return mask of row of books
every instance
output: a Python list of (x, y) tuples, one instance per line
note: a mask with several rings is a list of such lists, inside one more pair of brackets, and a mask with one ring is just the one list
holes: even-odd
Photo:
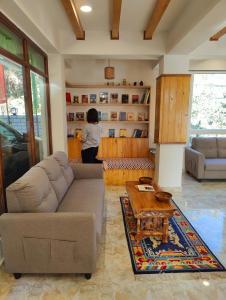
[[(148, 121), (147, 115), (143, 112), (139, 112), (135, 114), (134, 112), (119, 112), (113, 111), (109, 113), (108, 112), (104, 112), (98, 111), (99, 122), (100, 121)], [(85, 112), (80, 112), (72, 113), (74, 112), (71, 112), (67, 113), (67, 121), (85, 121), (86, 117), (86, 116)]]
[(97, 94), (82, 95), (80, 96), (76, 95), (72, 96), (70, 92), (66, 92), (66, 103), (69, 104), (80, 104), (78, 103), (87, 104), (98, 104), (96, 103), (102, 104), (106, 104), (110, 103), (117, 104), (115, 103), (128, 104), (130, 103), (135, 104), (149, 104), (150, 100), (150, 92), (148, 89), (140, 98), (140, 95), (131, 95), (131, 100), (129, 94), (121, 94), (121, 100), (119, 100), (119, 95), (120, 94), (116, 93), (100, 92), (99, 95), (99, 99), (97, 99)]
[[(82, 129), (80, 128), (76, 128), (75, 130), (73, 129), (69, 129), (68, 132), (68, 137), (75, 137), (79, 139), (82, 137)], [(145, 138), (148, 136), (148, 132), (147, 130), (135, 129), (132, 135), (132, 137), (137, 138)], [(128, 134), (127, 129), (120, 129), (119, 132), (119, 137), (128, 137)], [(109, 129), (108, 132), (108, 136), (111, 138), (115, 138), (116, 136), (116, 130), (114, 129)]]

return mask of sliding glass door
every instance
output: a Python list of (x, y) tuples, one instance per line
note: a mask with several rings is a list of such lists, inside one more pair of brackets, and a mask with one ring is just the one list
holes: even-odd
[(51, 126), (48, 79), (47, 55), (38, 47), (22, 32), (3, 15), (0, 12), (0, 213), (6, 211), (5, 190), (7, 186), (16, 180), (26, 172), (32, 166), (51, 153)]

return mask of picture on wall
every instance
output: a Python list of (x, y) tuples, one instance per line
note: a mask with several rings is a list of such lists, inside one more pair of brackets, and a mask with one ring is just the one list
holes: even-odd
[(113, 103), (118, 103), (118, 93), (111, 93), (110, 96), (110, 102)]
[(88, 104), (88, 95), (82, 95), (82, 103), (84, 104)]
[(108, 102), (108, 93), (106, 92), (100, 92), (99, 97), (100, 95), (100, 103), (105, 104), (109, 103)]
[(97, 100), (97, 95), (95, 94), (90, 94), (90, 104), (96, 104)]
[(115, 136), (115, 129), (109, 129), (109, 136), (110, 138), (114, 138)]

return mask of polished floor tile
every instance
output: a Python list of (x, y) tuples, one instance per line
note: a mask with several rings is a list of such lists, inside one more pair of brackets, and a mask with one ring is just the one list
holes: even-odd
[[(20, 280), (16, 280), (10, 275), (1, 270), (0, 275), (0, 299), (15, 300), (37, 299), (48, 300), (138, 300), (153, 300), (157, 299), (164, 300), (186, 299), (197, 300), (205, 299), (222, 300), (226, 298), (226, 272), (220, 272), (168, 274), (150, 275), (134, 275), (131, 266), (127, 243), (125, 236), (120, 204), (119, 200), (119, 196), (124, 195), (125, 191), (124, 187), (107, 187), (106, 194), (104, 232), (100, 256), (99, 254), (97, 271), (89, 281), (78, 275), (24, 275)], [(183, 182), (182, 190), (174, 189), (167, 189), (173, 193), (175, 201), (205, 242), (221, 262), (226, 266), (226, 182), (206, 182), (200, 183), (185, 175)]]

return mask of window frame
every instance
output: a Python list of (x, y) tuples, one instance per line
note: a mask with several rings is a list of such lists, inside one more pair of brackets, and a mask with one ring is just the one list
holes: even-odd
[[(22, 66), (23, 70), (24, 92), (24, 96), (26, 109), (28, 116), (28, 122), (27, 127), (28, 131), (28, 135), (30, 138), (29, 149), (31, 160), (31, 167), (37, 163), (36, 158), (34, 123), (33, 117), (32, 98), (31, 84), (30, 75), (30, 70), (38, 74), (43, 77), (45, 81), (46, 91), (46, 100), (48, 123), (48, 133), (49, 153), (52, 154), (52, 135), (51, 120), (50, 97), (49, 85), (48, 62), (48, 57), (46, 53), (34, 42), (13, 23), (2, 13), (0, 11), (0, 22), (22, 40), (23, 54), (23, 58), (19, 58), (19, 57), (9, 52), (5, 49), (0, 47), (0, 54), (5, 57), (14, 62)], [(33, 47), (36, 51), (42, 55), (44, 59), (44, 72), (33, 66), (29, 62), (29, 57), (28, 48), (29, 46)], [(3, 159), (1, 151), (0, 152), (0, 213), (7, 211), (7, 208), (4, 188)]]
[(216, 71), (218, 70), (212, 71), (208, 71), (200, 70), (194, 71), (194, 70), (190, 72), (192, 72), (191, 88), (191, 98), (189, 112), (189, 124), (188, 129), (189, 127), (188, 141), (189, 141), (191, 136), (194, 135), (201, 135), (199, 134), (205, 135), (212, 134), (216, 135), (216, 137), (220, 134), (225, 134), (226, 136), (226, 128), (224, 129), (192, 129), (191, 126), (191, 119), (192, 105), (193, 99), (194, 81), (194, 75), (199, 74), (225, 74), (226, 76), (226, 71)]

